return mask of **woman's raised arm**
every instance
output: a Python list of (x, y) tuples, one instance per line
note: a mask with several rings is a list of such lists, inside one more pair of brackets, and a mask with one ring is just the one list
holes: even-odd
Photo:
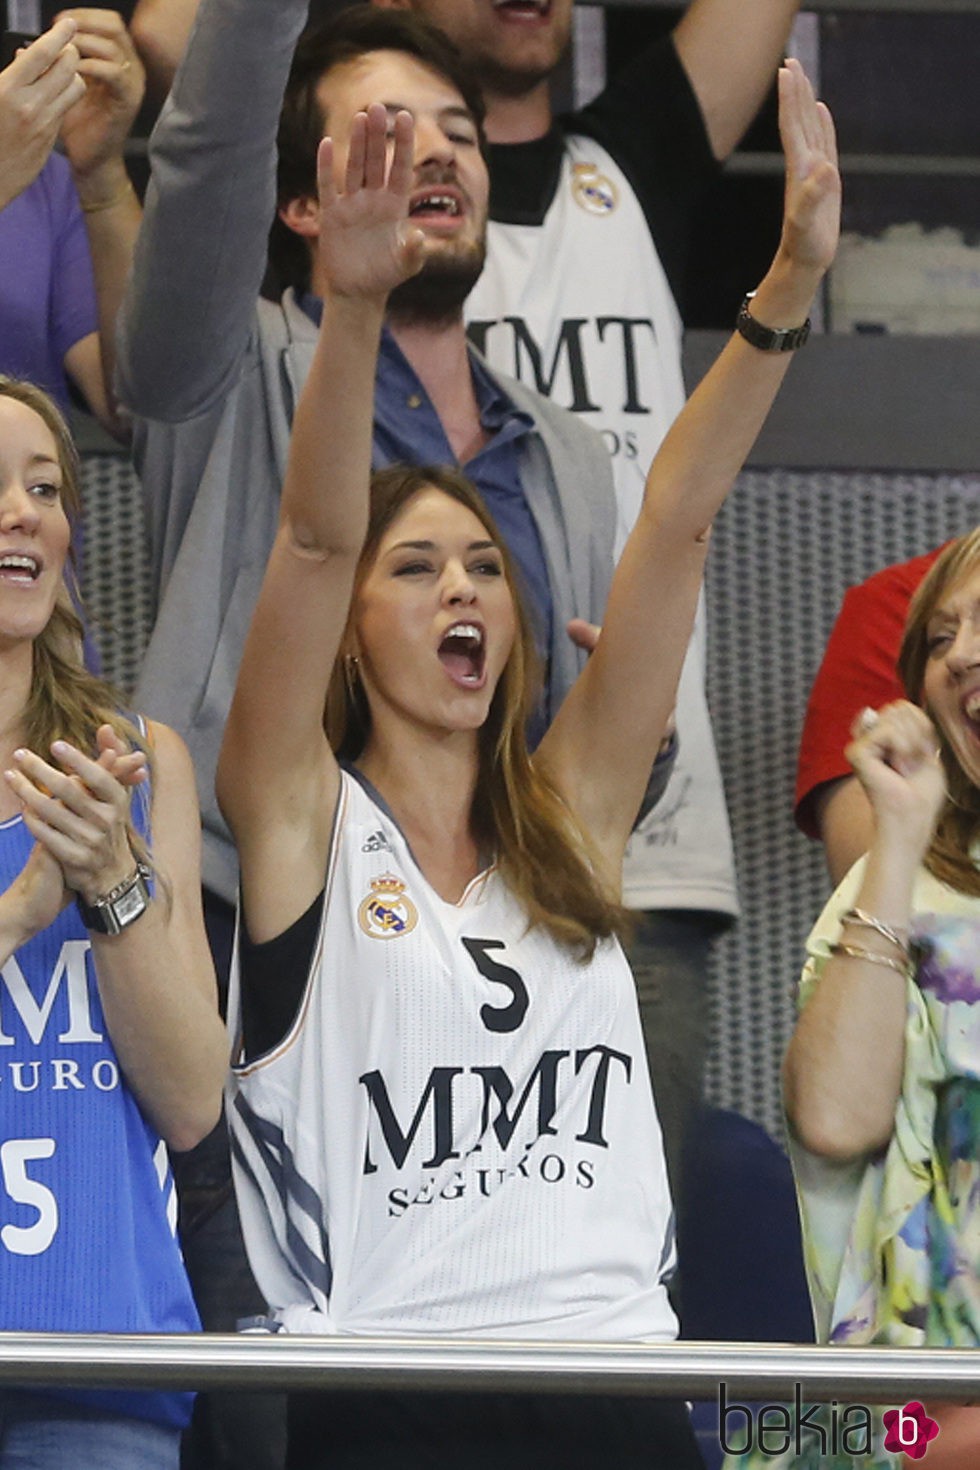
[[(545, 764), (606, 858), (608, 877), (618, 883), (622, 856), (670, 710), (694, 619), (710, 527), (762, 425), (785, 374), (791, 353), (762, 351), (735, 334), (679, 416), (650, 468), (641, 512), (616, 571), (599, 644), (543, 742), (537, 758)], [(817, 289), (834, 255), (839, 231), (840, 187), (833, 124), (827, 109), (815, 100), (803, 70), (792, 60), (779, 72), (780, 126), (786, 160), (786, 185), (782, 237), (772, 265), (751, 302), (751, 317), (768, 329), (790, 329), (804, 324)]]
[(318, 344), (294, 420), (278, 530), (246, 644), (221, 753), (217, 781), (218, 798), (240, 851), (244, 902), (252, 938), (259, 942), (279, 932), (303, 912), (321, 888), (339, 783), (338, 771), (323, 730), (324, 699), (348, 613), (355, 571), (367, 526), (376, 359), (388, 292), (421, 266), (421, 233), (407, 225), (414, 150), (412, 117), (400, 112), (392, 124), (383, 105), (354, 118), (342, 188), (338, 189), (331, 140), (322, 141), (318, 162), (320, 212), (318, 249), (328, 283)]
[[(912, 963), (902, 948), (911, 924), (913, 890), (946, 793), (935, 728), (923, 710), (903, 700), (886, 706), (874, 723), (860, 721), (847, 753), (874, 815), (874, 836), (853, 905), (841, 918), (836, 950), (826, 962), (797, 1022), (784, 1065), (786, 1111), (802, 1144), (815, 1154), (838, 1161), (854, 1159), (886, 1145), (893, 1132), (904, 1067), (908, 979)], [(839, 911), (845, 907), (836, 896), (830, 904)]]

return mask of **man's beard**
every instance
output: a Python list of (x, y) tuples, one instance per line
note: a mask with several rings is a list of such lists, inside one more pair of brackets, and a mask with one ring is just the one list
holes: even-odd
[(571, 24), (566, 34), (551, 36), (544, 52), (533, 50), (530, 56), (526, 51), (504, 58), (497, 54), (492, 42), (468, 52), (466, 47), (461, 47), (484, 95), (494, 95), (516, 99), (527, 95), (553, 76), (571, 47)]
[(557, 60), (546, 62), (530, 67), (516, 67), (499, 62), (492, 58), (480, 58), (475, 70), (479, 85), (485, 96), (493, 95), (511, 98), (523, 98), (554, 74), (561, 59), (560, 55)]
[(426, 260), (421, 270), (395, 288), (388, 298), (388, 317), (397, 324), (403, 326), (443, 326), (458, 319), (465, 301), (482, 273), (485, 260), (485, 242), (473, 245), (465, 254), (434, 254)]

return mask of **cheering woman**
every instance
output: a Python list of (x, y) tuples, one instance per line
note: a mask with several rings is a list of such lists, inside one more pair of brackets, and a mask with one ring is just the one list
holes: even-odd
[[(167, 1146), (189, 1149), (218, 1117), (227, 1053), (199, 906), (199, 814), (189, 758), (172, 731), (126, 716), (112, 690), (85, 670), (81, 657), (81, 627), (67, 590), (70, 520), (79, 510), (76, 457), (64, 422), (48, 396), (31, 386), (0, 377), (0, 755), (5, 779), (0, 785), (0, 1271), (3, 1329), (86, 1332), (196, 1331), (198, 1323), (176, 1241)], [(31, 1392), (0, 1387), (0, 1465), (56, 1470), (71, 1463), (111, 1470), (175, 1470), (190, 1395), (158, 1393)]]
[[(465, 225), (462, 207), (424, 235), (410, 224), (413, 191), (420, 189), (411, 114), (376, 104), (351, 119), (330, 118), (336, 136), (321, 145), (319, 243), (328, 284), (317, 352), (297, 411), (278, 532), (247, 644), (219, 767), (219, 796), (239, 847), (242, 875), (241, 981), (231, 1116), (247, 1243), (258, 1280), (287, 1331), (663, 1341), (676, 1333), (665, 1284), (674, 1260), (670, 1205), (631, 977), (618, 941), (622, 855), (672, 703), (695, 612), (710, 525), (766, 414), (789, 362), (781, 332), (800, 328), (836, 246), (840, 192), (831, 121), (792, 62), (781, 74), (782, 127), (789, 164), (781, 246), (736, 335), (677, 422), (650, 472), (644, 505), (616, 573), (601, 640), (531, 761), (523, 737), (533, 691), (533, 651), (509, 556), (477, 495), (455, 470), (391, 470), (370, 482), (374, 364), (387, 295), (432, 252), (451, 254)], [(687, 1466), (699, 1464), (683, 1406), (652, 1401), (378, 1396), (297, 1396), (290, 1408), (291, 1466)], [(455, 148), (462, 101), (451, 88), (440, 117)]]

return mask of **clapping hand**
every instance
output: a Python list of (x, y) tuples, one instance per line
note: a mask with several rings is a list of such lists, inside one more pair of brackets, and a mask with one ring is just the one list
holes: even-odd
[(65, 11), (59, 19), (73, 22), (77, 27), (73, 41), (79, 54), (78, 73), (85, 83), (83, 94), (65, 115), (61, 128), (61, 138), (77, 180), (83, 180), (109, 161), (122, 159), (123, 148), (144, 95), (145, 73), (122, 17), (117, 10), (95, 8), (78, 8)]
[[(38, 844), (20, 880), (28, 879), (35, 920), (44, 909), (49, 923), (70, 895), (65, 890), (79, 893), (91, 904), (131, 874), (136, 863), (129, 842), (129, 789), (147, 778), (147, 763), (144, 751), (130, 750), (110, 726), (104, 724), (97, 733), (98, 755), (92, 759), (67, 742), (57, 741), (51, 746), (56, 765), (25, 749), (14, 752), (15, 768), (5, 772), (6, 781), (21, 801), (25, 824)], [(52, 862), (57, 865), (60, 890), (56, 897)]]
[(55, 142), (64, 115), (84, 94), (85, 84), (79, 73), (79, 53), (74, 43), (78, 25), (71, 18), (61, 18), (46, 32), (20, 51), (0, 73), (0, 210), (12, 201), (33, 181), (45, 164)]
[(323, 139), (317, 156), (320, 209), (319, 250), (331, 292), (336, 297), (385, 297), (393, 288), (419, 271), (423, 260), (424, 234), (409, 223), (408, 209), (414, 176), (414, 127), (411, 115), (402, 110), (391, 123), (386, 108), (373, 103), (365, 113), (357, 113), (351, 124), (348, 159), (341, 191), (335, 177), (332, 139)]

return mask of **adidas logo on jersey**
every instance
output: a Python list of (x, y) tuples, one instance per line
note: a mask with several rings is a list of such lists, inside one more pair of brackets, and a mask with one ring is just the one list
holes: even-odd
[(371, 853), (381, 851), (391, 851), (390, 843), (382, 830), (376, 830), (367, 837), (360, 850), (365, 853)]

